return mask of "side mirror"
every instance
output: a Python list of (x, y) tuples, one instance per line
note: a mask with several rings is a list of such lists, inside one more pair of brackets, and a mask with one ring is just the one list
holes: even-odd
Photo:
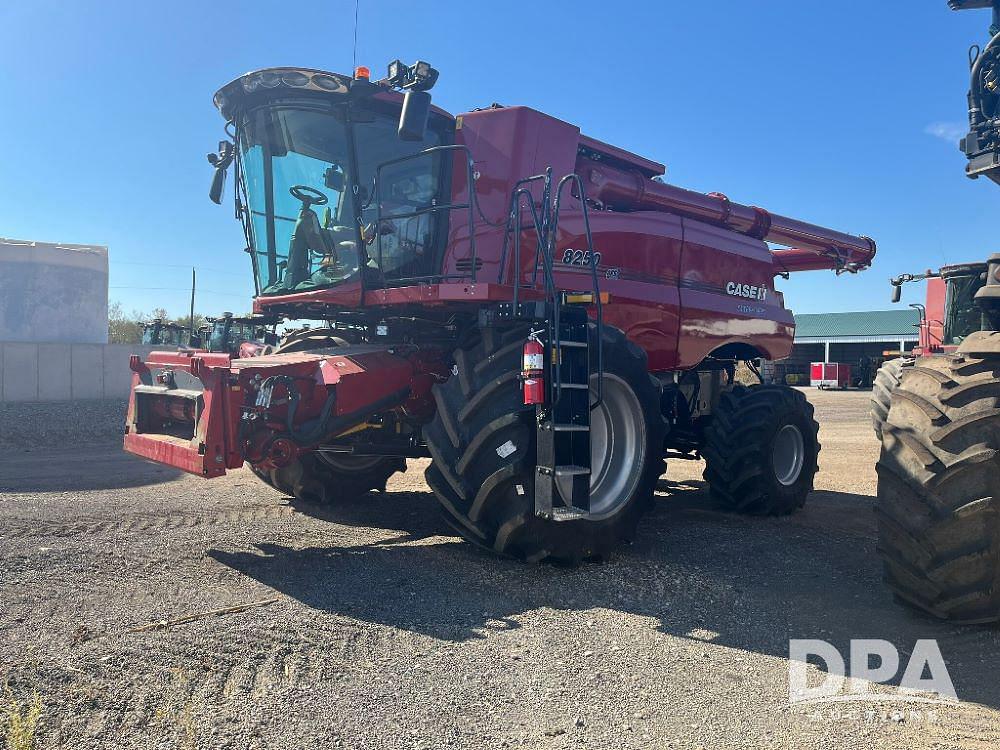
[(398, 136), (400, 140), (418, 142), (424, 140), (431, 102), (431, 95), (425, 91), (406, 90), (399, 119)]
[(337, 192), (343, 192), (345, 185), (344, 173), (335, 166), (330, 166), (324, 173), (324, 185), (328, 188)]
[(219, 141), (218, 153), (211, 153), (207, 155), (207, 159), (214, 168), (214, 172), (209, 194), (210, 199), (217, 204), (221, 204), (225, 183), (226, 172), (235, 157), (235, 145), (229, 141)]
[(891, 301), (894, 303), (900, 302), (901, 298), (901, 284), (893, 284), (892, 297)]
[(226, 169), (222, 167), (216, 167), (213, 176), (209, 193), (210, 200), (217, 204), (221, 204), (224, 191), (226, 176)]

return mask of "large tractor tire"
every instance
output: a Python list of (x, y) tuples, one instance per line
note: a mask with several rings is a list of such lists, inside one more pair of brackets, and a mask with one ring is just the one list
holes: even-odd
[(881, 440), (883, 426), (888, 417), (892, 393), (899, 386), (904, 369), (913, 365), (915, 360), (911, 357), (900, 357), (884, 362), (877, 372), (873, 382), (870, 406), (870, 415), (876, 436)]
[[(455, 351), (453, 377), (433, 390), (438, 412), (424, 433), (433, 460), (425, 475), (452, 525), (470, 542), (528, 562), (550, 561), (566, 564), (605, 557), (633, 535), (641, 514), (651, 507), (655, 482), (665, 469), (662, 446), (666, 428), (659, 409), (660, 386), (648, 373), (645, 351), (628, 341), (620, 330), (605, 325), (603, 339), (605, 371), (602, 404), (591, 412), (591, 517), (557, 522), (535, 516), (533, 494), (536, 467), (535, 408), (524, 404), (518, 377), (527, 330), (519, 328), (502, 333), (487, 328), (479, 342)], [(596, 345), (596, 326), (590, 325), (591, 345)], [(596, 386), (596, 375), (591, 380), (592, 395)]]
[(988, 356), (942, 355), (923, 357), (905, 372), (893, 395), (888, 419), (883, 429), (882, 451), (878, 465), (878, 544), (887, 584), (898, 599), (935, 616), (963, 624), (1000, 621), (1000, 391), (1000, 352)]
[(779, 385), (759, 385), (747, 387), (738, 384), (722, 395), (706, 433), (702, 453), (706, 461), (705, 477), (713, 499), (728, 510), (753, 515), (786, 515), (802, 507), (812, 489), (820, 447), (813, 407), (799, 390)]
[(387, 480), (395, 473), (406, 470), (405, 459), (396, 457), (358, 456), (324, 453), (306, 453), (288, 465), (276, 470), (264, 471), (250, 465), (252, 472), (270, 486), (285, 494), (306, 502), (321, 505), (331, 505), (337, 502), (348, 502), (372, 491), (385, 492)]

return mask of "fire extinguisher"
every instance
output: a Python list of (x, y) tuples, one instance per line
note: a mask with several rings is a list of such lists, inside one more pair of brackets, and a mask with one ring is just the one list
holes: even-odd
[(544, 346), (539, 337), (542, 331), (531, 331), (523, 347), (523, 356), (521, 378), (523, 385), (524, 405), (531, 405), (544, 403), (545, 398), (544, 393), (545, 389), (544, 376)]

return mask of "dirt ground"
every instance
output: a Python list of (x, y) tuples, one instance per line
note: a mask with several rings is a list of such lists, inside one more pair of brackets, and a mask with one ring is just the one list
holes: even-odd
[[(737, 748), (994, 748), (1000, 746), (1000, 629), (950, 627), (896, 606), (882, 586), (872, 514), (877, 448), (867, 417), (867, 393), (807, 392), (817, 407), (823, 447), (816, 491), (803, 512), (787, 519), (751, 519), (726, 515), (712, 507), (703, 489), (700, 463), (672, 461), (636, 543), (609, 562), (572, 569), (526, 565), (489, 556), (458, 540), (441, 521), (417, 460), (390, 483), (388, 493), (326, 509), (307, 506), (274, 492), (243, 469), (210, 483), (124, 455), (114, 442), (0, 452), (0, 713), (39, 700), (38, 747), (91, 748)], [(961, 703), (929, 706), (885, 699), (806, 706), (788, 704), (788, 650), (791, 637), (832, 641), (845, 655), (850, 639), (886, 638), (900, 649), (904, 662), (918, 638), (937, 638)]]

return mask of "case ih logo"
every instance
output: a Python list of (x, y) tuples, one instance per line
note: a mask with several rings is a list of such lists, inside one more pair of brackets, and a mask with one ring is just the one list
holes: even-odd
[(726, 290), (727, 294), (740, 297), (762, 301), (766, 299), (767, 288), (762, 286), (756, 286), (734, 282), (727, 283)]

